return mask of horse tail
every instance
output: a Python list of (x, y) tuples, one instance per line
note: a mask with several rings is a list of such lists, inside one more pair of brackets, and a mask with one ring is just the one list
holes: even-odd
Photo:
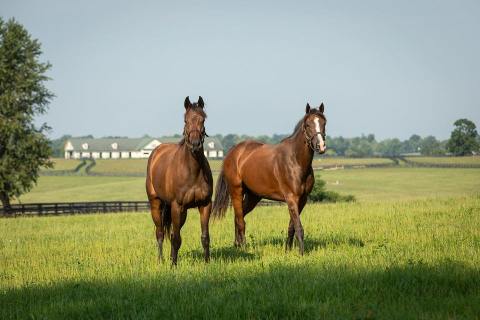
[(215, 198), (213, 204), (212, 210), (212, 214), (214, 218), (223, 218), (229, 205), (230, 196), (228, 190), (227, 183), (225, 178), (225, 174), (223, 168), (219, 175), (217, 181), (215, 193)]
[(162, 201), (161, 213), (162, 219), (163, 233), (167, 240), (170, 240), (171, 225), (172, 221), (171, 214), (171, 210), (170, 206), (166, 203)]

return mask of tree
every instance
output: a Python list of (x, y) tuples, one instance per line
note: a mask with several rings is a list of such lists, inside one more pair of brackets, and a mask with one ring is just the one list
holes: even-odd
[(226, 134), (228, 135), (224, 136), (222, 143), (224, 148), (224, 152), (228, 152), (237, 142), (238, 136), (234, 134)]
[(383, 156), (387, 156), (391, 157), (398, 156), (401, 154), (402, 148), (402, 144), (400, 140), (396, 138), (392, 139), (387, 139), (383, 141), (378, 144), (378, 150), (381, 154)]
[(435, 137), (431, 136), (428, 136), (423, 139), (422, 140), (420, 144), (420, 151), (422, 155), (434, 156), (437, 155), (442, 155), (445, 153), (440, 143)]
[(473, 151), (477, 151), (479, 148), (477, 137), (478, 135), (475, 124), (471, 121), (467, 119), (460, 119), (454, 122), (455, 127), (451, 134), (450, 140), (448, 141), (447, 146), (448, 151), (452, 153), (457, 156), (471, 155)]
[(24, 27), (13, 19), (6, 22), (0, 18), (0, 198), (5, 211), (9, 212), (11, 199), (29, 191), (37, 180), (40, 166), (52, 167), (49, 157), (51, 152), (48, 139), (44, 135), (49, 128), (46, 124), (36, 127), (33, 122), (34, 116), (45, 113), (53, 95), (45, 86), (45, 82), (50, 79), (44, 74), (50, 67), (50, 63), (43, 63), (38, 60), (41, 53), (40, 43), (36, 39), (32, 39)]

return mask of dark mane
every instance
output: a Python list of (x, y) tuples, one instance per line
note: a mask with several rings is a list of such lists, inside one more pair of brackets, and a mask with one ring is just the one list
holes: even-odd
[(292, 133), (288, 136), (281, 140), (282, 143), (283, 141), (288, 139), (294, 136), (297, 131), (300, 130), (301, 127), (304, 121), (305, 117), (303, 117), (303, 118), (299, 120), (297, 124), (296, 124), (294, 129)]
[[(299, 120), (294, 129), (292, 133), (288, 136), (281, 140), (281, 142), (294, 136), (301, 127), (304, 121), (306, 116), (303, 117), (303, 118)], [(315, 114), (321, 116), (324, 120), (325, 118), (324, 114), (319, 111), (315, 109), (310, 109), (312, 110), (308, 113), (311, 114)]]

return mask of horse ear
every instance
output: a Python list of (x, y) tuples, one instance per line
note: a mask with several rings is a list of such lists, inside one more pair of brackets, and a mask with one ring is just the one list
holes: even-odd
[(319, 107), (319, 111), (322, 113), (324, 113), (324, 106), (323, 101)]
[(307, 103), (306, 108), (306, 114), (308, 114), (310, 112), (311, 108), (309, 104), (310, 103)]
[(185, 99), (184, 105), (185, 109), (188, 109), (191, 105), (191, 103), (189, 99), (189, 97), (188, 95)]
[(202, 97), (200, 96), (199, 95), (198, 104), (203, 110), (204, 106), (204, 101)]

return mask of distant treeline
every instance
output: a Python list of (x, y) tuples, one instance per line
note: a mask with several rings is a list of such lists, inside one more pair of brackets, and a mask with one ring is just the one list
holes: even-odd
[[(440, 141), (431, 135), (423, 138), (418, 135), (412, 135), (409, 139), (402, 141), (396, 138), (378, 141), (373, 134), (359, 136), (353, 138), (337, 137), (327, 137), (327, 155), (338, 156), (357, 157), (383, 156), (387, 157), (410, 153), (419, 153), (423, 155), (443, 155), (447, 153), (446, 147), (448, 140)], [(222, 141), (225, 151), (229, 150), (232, 146), (246, 139), (253, 139), (267, 143), (278, 143), (288, 135), (276, 134), (269, 136), (264, 135), (260, 136), (253, 136), (229, 134), (224, 136), (220, 135), (215, 136)]]
[[(373, 134), (359, 136), (353, 138), (335, 137), (327, 137), (327, 144), (328, 150), (327, 155), (337, 156), (358, 157), (381, 156), (387, 157), (410, 153), (419, 153), (423, 155), (443, 155), (447, 153), (447, 144), (448, 140), (440, 141), (433, 136), (421, 137), (415, 134), (408, 139), (403, 141), (396, 138), (378, 141)], [(289, 135), (285, 134), (275, 134), (271, 136), (264, 135), (256, 136), (230, 134), (224, 135), (218, 134), (214, 136), (221, 141), (226, 152), (233, 146), (238, 143), (248, 139), (252, 139), (272, 144), (277, 143)], [(63, 157), (65, 141), (72, 137), (69, 135), (65, 135), (60, 138), (51, 140), (51, 145), (54, 157)], [(118, 136), (103, 137), (106, 138), (127, 138)], [(83, 138), (95, 138), (91, 135), (88, 135)], [(172, 137), (181, 138), (180, 134)]]

